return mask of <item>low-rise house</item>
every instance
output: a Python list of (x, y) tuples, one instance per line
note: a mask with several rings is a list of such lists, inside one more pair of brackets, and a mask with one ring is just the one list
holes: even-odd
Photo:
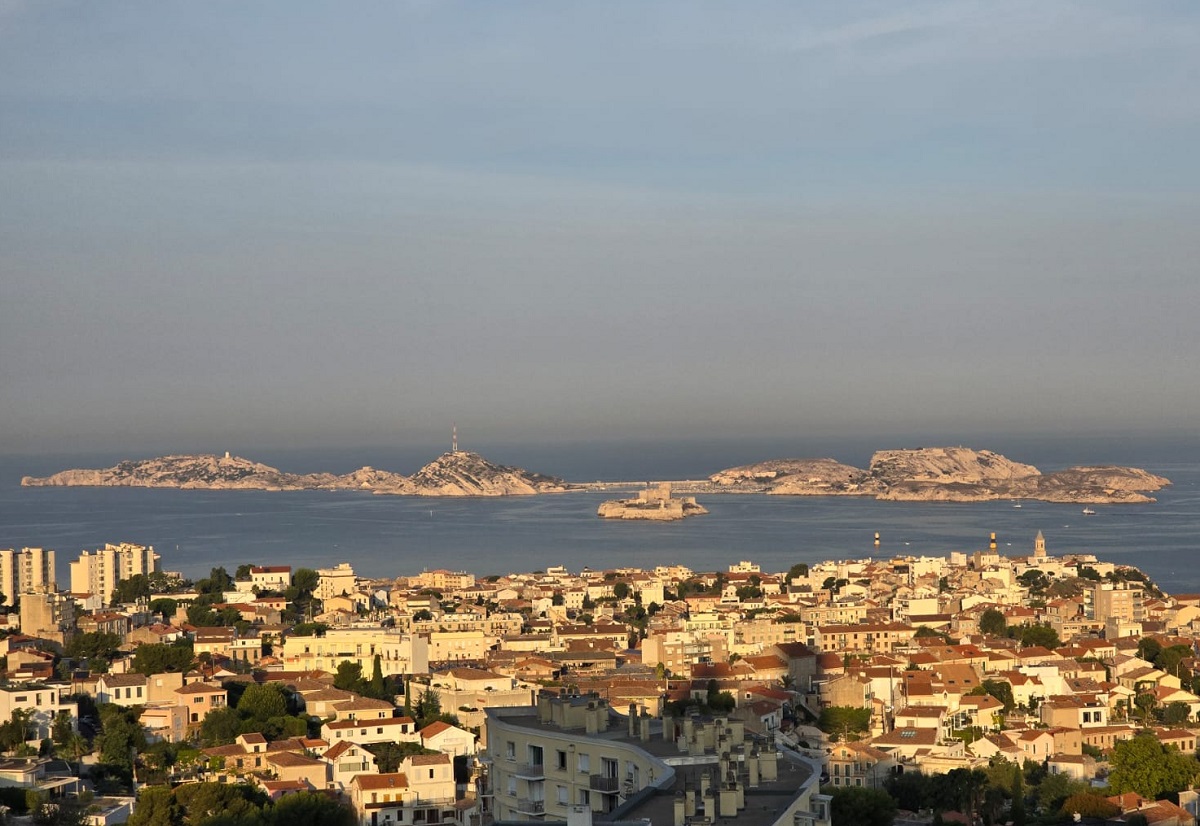
[(141, 706), (146, 705), (148, 701), (147, 679), (145, 675), (136, 673), (104, 674), (98, 678), (96, 686), (96, 697), (97, 703), (113, 703), (124, 707)]
[(425, 748), (444, 753), (454, 757), (472, 755), (476, 753), (476, 736), (470, 732), (442, 721), (435, 721), (419, 731), (420, 741)]
[(329, 781), (330, 767), (328, 763), (320, 759), (302, 753), (287, 751), (268, 753), (266, 763), (275, 778), (279, 780), (307, 783), (312, 789), (325, 789)]
[(890, 770), (897, 765), (892, 755), (875, 746), (852, 742), (834, 744), (829, 752), (826, 770), (830, 777), (829, 782), (834, 786), (851, 786), (875, 788), (882, 788)]
[(189, 728), (189, 710), (181, 705), (163, 705), (147, 706), (139, 717), (139, 722), (145, 730), (147, 740), (152, 743), (162, 741), (176, 743), (186, 740)]
[(373, 774), (377, 773), (377, 762), (375, 756), (363, 746), (349, 741), (343, 740), (327, 749), (321, 757), (329, 765), (331, 781), (334, 787), (340, 789), (347, 789), (355, 776), (368, 773)]
[(395, 711), (395, 706), (390, 702), (357, 696), (352, 698), (333, 704), (333, 710), (336, 721), (371, 721), (391, 718)]
[(174, 690), (177, 705), (187, 708), (189, 724), (199, 725), (210, 711), (225, 707), (228, 703), (227, 691), (219, 685), (203, 682), (193, 682)]
[(322, 726), (322, 738), (332, 744), (346, 740), (361, 744), (388, 742), (419, 742), (415, 721), (410, 717), (402, 716), (385, 719), (366, 721), (351, 720), (327, 722)]

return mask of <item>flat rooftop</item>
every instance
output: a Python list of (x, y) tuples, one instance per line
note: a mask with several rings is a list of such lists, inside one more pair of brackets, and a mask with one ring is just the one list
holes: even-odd
[[(608, 819), (599, 813), (593, 816), (597, 823), (614, 824), (649, 820), (655, 826), (673, 826), (675, 794), (690, 788), (700, 789), (702, 772), (714, 770), (718, 757), (711, 753), (701, 757), (693, 757), (680, 750), (674, 741), (667, 742), (662, 739), (663, 725), (661, 720), (651, 720), (650, 741), (628, 736), (628, 719), (616, 714), (607, 731), (586, 736), (591, 739), (629, 744), (665, 762), (677, 759), (686, 762), (672, 766), (676, 776), (670, 789), (658, 790), (630, 808), (618, 808), (616, 818)], [(778, 780), (745, 790), (745, 808), (738, 812), (736, 818), (724, 818), (741, 826), (768, 826), (774, 823), (814, 774), (808, 764), (785, 752), (781, 752), (777, 764)], [(506, 707), (487, 710), (508, 724), (518, 727), (547, 732), (583, 735), (585, 729), (578, 727), (564, 729), (557, 725), (539, 722), (536, 707)], [(761, 750), (765, 742), (755, 737)], [(695, 763), (708, 757), (712, 762)], [(699, 718), (707, 724), (712, 718)]]

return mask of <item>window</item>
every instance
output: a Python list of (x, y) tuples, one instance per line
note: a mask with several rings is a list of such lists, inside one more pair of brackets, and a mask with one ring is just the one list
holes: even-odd
[(556, 750), (556, 768), (561, 771), (565, 771), (567, 768), (567, 753), (562, 750)]
[(515, 761), (515, 743), (509, 740), (506, 744), (506, 748), (505, 755), (507, 760), (511, 761)]
[(568, 788), (559, 784), (556, 788), (556, 799), (558, 804), (565, 805), (569, 803), (568, 794)]
[(578, 755), (578, 761), (577, 759), (579, 773), (587, 774), (590, 773), (590, 755), (582, 753)]
[(515, 777), (509, 777), (507, 780), (507, 795), (512, 796), (516, 796), (516, 781)]
[(590, 791), (587, 789), (581, 789), (579, 795), (579, 801), (580, 805), (590, 805)]

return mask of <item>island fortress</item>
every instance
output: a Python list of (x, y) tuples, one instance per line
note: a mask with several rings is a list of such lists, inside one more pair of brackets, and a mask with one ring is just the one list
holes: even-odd
[(662, 521), (672, 521), (682, 519), (688, 516), (707, 514), (707, 509), (697, 503), (695, 497), (672, 498), (671, 493), (671, 483), (664, 482), (638, 492), (636, 498), (605, 501), (598, 507), (598, 515), (604, 518)]
[[(1148, 494), (1170, 484), (1169, 480), (1141, 469), (1107, 465), (1091, 465), (1044, 473), (1034, 466), (1015, 462), (997, 453), (959, 446), (876, 451), (865, 470), (830, 459), (777, 459), (720, 470), (706, 480), (671, 483), (677, 493), (765, 493), (774, 495), (869, 496), (884, 500), (931, 502), (972, 502), (999, 499), (1022, 499), (1085, 504), (1145, 503), (1154, 501)], [(296, 474), (232, 455), (183, 455), (122, 462), (112, 468), (66, 470), (47, 477), (23, 477), (22, 486), (110, 486), (206, 489), (302, 490), (354, 490), (380, 494), (423, 496), (505, 496), (635, 488), (634, 484), (603, 482), (579, 484), (514, 467), (496, 464), (475, 453), (459, 450), (456, 437), (452, 449), (409, 476), (365, 466), (348, 474), (316, 473)], [(665, 511), (673, 507), (669, 494), (660, 500), (626, 500), (641, 509), (657, 504)]]

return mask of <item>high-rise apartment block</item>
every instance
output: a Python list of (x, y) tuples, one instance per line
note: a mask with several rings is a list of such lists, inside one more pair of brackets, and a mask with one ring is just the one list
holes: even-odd
[(70, 573), (71, 591), (76, 594), (89, 593), (99, 595), (105, 602), (109, 600), (118, 582), (138, 574), (148, 575), (156, 571), (160, 557), (151, 546), (142, 546), (130, 543), (106, 544), (103, 548), (93, 551), (84, 550), (77, 561), (70, 562)]
[(6, 596), (8, 605), (12, 605), (21, 594), (36, 592), (53, 591), (56, 587), (55, 560), (55, 551), (41, 548), (23, 548), (19, 550), (9, 549), (0, 549), (0, 592)]
[(1102, 622), (1112, 619), (1132, 623), (1140, 623), (1144, 618), (1144, 590), (1139, 583), (1101, 583), (1097, 582), (1084, 590), (1085, 610), (1090, 618)]

